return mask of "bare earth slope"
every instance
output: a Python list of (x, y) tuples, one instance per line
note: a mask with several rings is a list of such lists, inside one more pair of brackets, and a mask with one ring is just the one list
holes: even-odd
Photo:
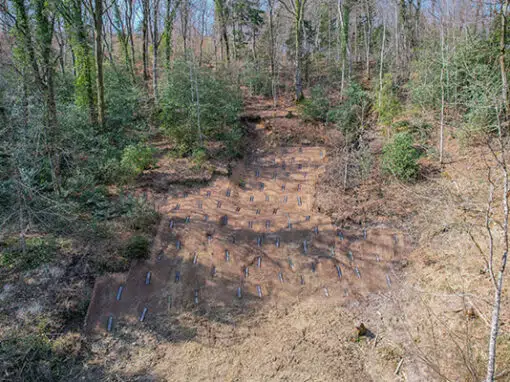
[[(363, 314), (371, 297), (397, 287), (394, 267), (404, 250), (404, 239), (400, 233), (384, 228), (365, 229), (333, 226), (330, 218), (314, 210), (316, 182), (328, 158), (324, 147), (290, 146), (273, 149), (261, 149), (235, 168), (231, 177), (219, 177), (203, 187), (185, 188), (166, 196), (160, 210), (163, 216), (153, 247), (151, 259), (133, 264), (128, 275), (111, 275), (97, 281), (87, 317), (86, 327), (91, 336), (105, 336), (97, 345), (98, 362), (120, 378), (137, 378), (152, 380), (286, 380), (363, 381), (372, 380), (361, 361), (368, 345), (353, 341), (354, 326), (367, 318)], [(255, 131), (262, 139), (267, 132), (262, 122)]]

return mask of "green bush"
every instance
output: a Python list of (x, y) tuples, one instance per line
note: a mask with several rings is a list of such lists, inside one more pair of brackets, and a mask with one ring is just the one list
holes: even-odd
[(118, 69), (114, 70), (106, 65), (105, 76), (105, 100), (107, 108), (106, 112), (107, 116), (106, 118), (107, 128), (113, 139), (123, 139), (121, 132), (134, 128), (140, 130), (144, 129), (147, 123), (148, 112), (143, 102), (146, 97), (144, 90), (132, 83), (129, 74)]
[(311, 93), (311, 97), (305, 99), (300, 103), (301, 107), (300, 109), (301, 113), (302, 119), (306, 121), (317, 121), (326, 122), (328, 116), (328, 112), (330, 108), (330, 104), (329, 100), (326, 95), (324, 88), (319, 85), (317, 85), (312, 88)]
[(395, 135), (390, 143), (386, 144), (383, 149), (382, 167), (385, 172), (394, 176), (403, 181), (409, 182), (416, 179), (419, 173), (419, 166), (417, 162), (420, 156), (419, 152), (413, 145), (413, 138), (409, 133), (403, 132)]
[(25, 239), (26, 241), (26, 251), (24, 254), (18, 241), (11, 241), (0, 251), (0, 266), (5, 267), (10, 269), (27, 270), (35, 269), (41, 265), (50, 262), (56, 258), (57, 252), (57, 244), (55, 239), (51, 237), (30, 237)]
[(144, 259), (149, 257), (149, 246), (150, 244), (148, 239), (144, 236), (139, 235), (135, 235), (130, 238), (124, 249), (124, 256), (129, 259)]
[[(459, 41), (455, 49), (445, 52), (446, 64), (446, 71), (443, 81), (446, 110), (448, 119), (451, 110), (463, 116), (455, 133), (463, 141), (467, 143), (494, 131), (497, 124), (497, 106), (499, 99), (493, 95), (500, 93), (501, 85), (501, 79), (499, 71), (496, 66), (498, 53), (496, 44), (488, 44), (486, 40), (475, 35), (468, 39)], [(411, 79), (407, 85), (409, 91), (411, 103), (425, 111), (434, 110), (438, 119), (441, 105), (441, 70), (440, 47), (437, 41), (431, 41), (428, 45), (419, 50), (411, 66), (412, 73)]]
[(270, 97), (272, 94), (272, 85), (270, 72), (263, 66), (259, 65), (253, 62), (250, 62), (245, 64), (242, 71), (240, 75), (242, 85), (247, 87), (251, 95), (261, 95), (265, 97)]
[(234, 125), (231, 129), (228, 129), (225, 133), (221, 134), (218, 138), (224, 142), (226, 150), (224, 152), (224, 156), (227, 158), (241, 158), (245, 148), (245, 143), (242, 139), (244, 135), (244, 131), (242, 127), (238, 125)]
[(328, 112), (328, 119), (333, 122), (335, 122), (338, 129), (342, 131), (347, 140), (352, 141), (356, 141), (361, 133), (364, 123), (368, 116), (371, 105), (371, 101), (369, 96), (358, 83), (352, 81), (346, 92), (346, 100), (341, 104)]
[(141, 197), (137, 198), (130, 196), (126, 198), (122, 198), (119, 204), (119, 208), (122, 208), (121, 212), (128, 223), (128, 227), (131, 229), (149, 234), (151, 233), (153, 228), (159, 221), (159, 215), (152, 204), (148, 203), (145, 199)]
[(208, 156), (206, 150), (202, 148), (197, 148), (199, 149), (194, 150), (192, 154), (192, 158), (194, 167), (197, 169), (201, 168), (206, 162), (208, 158)]
[(374, 109), (377, 111), (378, 115), (379, 122), (383, 125), (387, 126), (391, 125), (394, 119), (401, 111), (401, 106), (398, 98), (396, 95), (396, 91), (394, 88), (392, 76), (389, 72), (383, 78), (382, 85), (382, 89), (378, 87), (377, 94), (377, 102), (375, 102)]
[(392, 131), (398, 133), (402, 132), (406, 132), (410, 133), (415, 141), (422, 143), (426, 143), (430, 137), (432, 132), (432, 125), (425, 121), (419, 119), (415, 120), (401, 120), (396, 122), (391, 125)]
[(154, 149), (144, 144), (140, 143), (136, 145), (130, 145), (126, 147), (123, 151), (122, 156), (120, 163), (121, 169), (128, 179), (134, 179), (138, 175), (144, 170), (155, 164), (154, 155)]
[(188, 155), (200, 148), (199, 126), (202, 136), (202, 144), (208, 140), (219, 140), (229, 138), (237, 138), (239, 137), (230, 133), (238, 123), (238, 116), (242, 109), (242, 99), (238, 88), (229, 77), (205, 67), (197, 68), (191, 64), (181, 61), (176, 61), (170, 75), (168, 84), (162, 92), (161, 107), (162, 130), (174, 140), (177, 146), (177, 151), (182, 155)]

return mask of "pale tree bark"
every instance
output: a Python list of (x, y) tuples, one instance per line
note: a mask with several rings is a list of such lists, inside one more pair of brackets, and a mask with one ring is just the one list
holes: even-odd
[(354, 62), (357, 63), (361, 60), (359, 60), (358, 51), (358, 42), (357, 44), (358, 38), (358, 20), (356, 11), (354, 8), (353, 15), (353, 24), (354, 28), (353, 33), (353, 44)]
[(387, 19), (383, 18), (383, 26), (382, 39), (380, 56), (379, 77), (379, 89), (378, 106), (380, 109), (382, 100), (383, 80), (383, 74), (384, 52), (385, 48), (386, 32), (386, 20)]
[[(500, 65), (502, 81), (502, 88), (501, 111), (498, 116), (498, 135), (500, 147), (500, 152), (499, 156), (491, 149), (494, 156), (503, 176), (503, 222), (502, 226), (503, 230), (503, 251), (494, 292), (494, 298), (491, 322), (491, 327), (489, 341), (488, 360), (487, 367), (486, 382), (491, 382), (495, 380), (497, 341), (499, 329), (499, 324), (502, 292), (509, 247), (508, 227), (509, 211), (508, 197), (509, 189), (508, 169), (506, 159), (506, 138), (503, 132), (502, 120), (507, 122), (508, 104), (508, 89), (506, 73), (505, 57), (506, 28), (507, 14), (509, 0), (501, 1), (501, 26), (500, 49)], [(491, 252), (490, 263), (490, 268), (493, 269), (492, 258)], [(492, 235), (488, 238), (492, 240)], [(492, 242), (490, 243), (492, 249)]]
[(395, 38), (394, 43), (395, 57), (395, 66), (398, 67), (399, 57), (400, 52), (399, 54), (400, 35), (399, 30), (398, 5), (398, 0), (396, 0), (395, 7), (395, 14), (394, 21), (395, 19), (394, 32)]
[(349, 29), (350, 7), (349, 0), (345, 1), (339, 0), (337, 4), (338, 8), (338, 14), (340, 21), (340, 37), (342, 58), (341, 65), (341, 79), (340, 94), (342, 97), (345, 86), (345, 82), (346, 63), (348, 59), (350, 62), (349, 36)]
[[(493, 304), (490, 331), (486, 382), (491, 382), (495, 380), (496, 353), (497, 347), (497, 341), (499, 329), (499, 323), (503, 285), (509, 247), (508, 234), (508, 223), (509, 215), (508, 194), (509, 190), (508, 179), (508, 169), (506, 159), (506, 144), (501, 132), (501, 124), (499, 124), (499, 132), (500, 154), (496, 154), (494, 150), (491, 149), (498, 166), (502, 173), (503, 179), (503, 194), (502, 198), (503, 210), (503, 221), (502, 225), (503, 233), (503, 252), (496, 282), (494, 290), (494, 300)], [(489, 240), (490, 250), (489, 267), (493, 276), (493, 247), (492, 242), (493, 238), (492, 233), (489, 227)], [(489, 219), (491, 214), (491, 197), (489, 197), (488, 211)], [(492, 181), (489, 173), (489, 179), (490, 187), (492, 187)]]
[(153, 95), (155, 104), (157, 105), (159, 100), (158, 89), (158, 50), (160, 42), (158, 27), (159, 17), (158, 19), (159, 13), (159, 0), (154, 0), (153, 3)]
[(501, 1), (501, 20), (500, 43), (500, 52), (499, 59), (501, 75), (502, 85), (502, 96), (503, 110), (506, 115), (508, 108), (508, 82), (506, 73), (505, 54), (506, 37), (507, 21), (507, 12), (509, 4), (509, 0)]
[(440, 125), (440, 131), (439, 154), (439, 160), (440, 164), (443, 164), (444, 144), (444, 128), (445, 106), (445, 86), (444, 82), (445, 72), (445, 45), (444, 26), (444, 22), (441, 16), (440, 25), (441, 53), (441, 71), (440, 75), (441, 97)]
[(199, 57), (198, 66), (200, 67), (202, 66), (203, 56), (203, 48), (204, 40), (206, 29), (206, 16), (208, 8), (207, 5), (207, 1), (204, 1), (202, 7), (203, 7), (201, 15), (201, 23), (200, 36), (199, 53)]

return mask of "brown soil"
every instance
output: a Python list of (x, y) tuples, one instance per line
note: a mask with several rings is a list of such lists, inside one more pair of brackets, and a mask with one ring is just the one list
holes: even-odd
[[(160, 210), (165, 216), (158, 231), (152, 257), (149, 261), (133, 264), (125, 283), (116, 276), (109, 282), (101, 280), (97, 285), (89, 311), (87, 326), (90, 330), (104, 327), (111, 314), (116, 321), (121, 317), (138, 318), (146, 306), (148, 310), (147, 320), (154, 314), (167, 311), (172, 300), (171, 309), (194, 308), (195, 292), (198, 291), (198, 308), (206, 311), (215, 310), (219, 306), (254, 310), (267, 299), (277, 299), (280, 304), (294, 301), (296, 296), (328, 296), (342, 302), (350, 298), (356, 298), (387, 287), (386, 275), (392, 271), (392, 263), (397, 260), (403, 239), (395, 232), (385, 229), (368, 229), (364, 240), (363, 231), (336, 227), (331, 224), (330, 218), (312, 210), (316, 179), (326, 158), (322, 148), (314, 147), (297, 148), (284, 148), (280, 153), (269, 152), (259, 155), (254, 162), (236, 167), (231, 178), (219, 178), (206, 187), (192, 190), (178, 198), (168, 198), (167, 202)], [(116, 301), (117, 288), (122, 285), (124, 289), (120, 301)], [(151, 272), (150, 284), (146, 285), (147, 272)], [(262, 298), (258, 297), (257, 285), (261, 288)], [(237, 288), (241, 288), (241, 299), (237, 298)], [(180, 274), (181, 280), (175, 281), (176, 273)], [(225, 226), (222, 221), (226, 216), (228, 221)], [(342, 273), (339, 278), (337, 265)], [(229, 251), (227, 262), (225, 251)], [(247, 266), (248, 276), (244, 275)]]
[[(354, 374), (363, 380), (370, 380), (358, 358), (362, 347), (349, 339), (355, 334), (355, 325), (364, 319), (363, 308), (374, 294), (398, 288), (395, 274), (405, 249), (405, 240), (400, 232), (385, 228), (336, 227), (331, 218), (315, 210), (316, 183), (328, 159), (325, 147), (296, 145), (274, 148), (261, 142), (271, 142), (272, 129), (287, 111), (267, 115), (267, 110), (259, 110), (264, 117), (255, 127), (254, 154), (235, 167), (230, 177), (217, 177), (202, 187), (177, 187), (159, 203), (163, 215), (149, 260), (134, 263), (127, 275), (111, 275), (97, 281), (87, 315), (86, 328), (90, 335), (112, 336), (113, 348), (137, 358), (134, 363), (125, 363), (131, 356), (115, 362), (113, 368), (129, 379), (151, 363), (150, 374), (162, 380), (352, 380)], [(141, 341), (149, 359), (144, 361), (132, 353), (140, 353)], [(131, 345), (122, 342), (126, 336), (139, 338)], [(284, 119), (291, 129), (299, 123), (294, 119)], [(107, 323), (111, 316), (113, 324), (112, 332), (107, 334)], [(124, 288), (119, 302), (116, 298), (120, 285)], [(143, 323), (139, 318), (147, 308)], [(145, 284), (149, 271), (151, 283)], [(248, 113), (257, 114), (256, 106)]]

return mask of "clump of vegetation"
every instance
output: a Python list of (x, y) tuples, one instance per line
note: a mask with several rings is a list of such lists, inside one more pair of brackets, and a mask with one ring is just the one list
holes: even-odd
[(206, 68), (199, 68), (191, 67), (185, 62), (179, 61), (175, 63), (161, 101), (162, 112), (161, 116), (164, 132), (176, 142), (179, 155), (190, 155), (195, 150), (202, 148), (206, 140), (215, 140), (224, 141), (230, 152), (235, 151), (234, 147), (242, 136), (242, 130), (238, 128), (238, 116), (242, 107), (242, 102), (239, 90), (235, 85), (223, 78), (221, 74)]
[(263, 66), (259, 63), (251, 61), (244, 66), (240, 76), (242, 84), (247, 87), (251, 95), (261, 95), (269, 98), (272, 94), (272, 83), (270, 74), (265, 66)]
[(124, 256), (129, 259), (144, 259), (149, 257), (150, 243), (147, 237), (140, 235), (135, 235), (130, 238), (127, 243), (124, 249)]
[(348, 88), (347, 88), (345, 101), (328, 112), (328, 118), (330, 121), (335, 122), (337, 127), (349, 141), (354, 141), (358, 139), (363, 129), (371, 107), (371, 101), (367, 92), (356, 82), (352, 82)]
[(137, 198), (130, 196), (123, 199), (121, 207), (123, 207), (122, 215), (127, 224), (130, 229), (148, 234), (152, 233), (154, 227), (159, 220), (159, 214), (154, 208), (154, 206), (150, 204), (143, 198)]
[(385, 126), (390, 126), (395, 118), (398, 116), (401, 111), (401, 105), (396, 94), (396, 90), (393, 83), (392, 74), (388, 73), (383, 76), (382, 84), (379, 84), (380, 88), (376, 90), (377, 96), (377, 102), (375, 102), (374, 108), (378, 115), (379, 122)]
[(15, 381), (45, 381), (74, 379), (76, 372), (79, 368), (82, 355), (81, 337), (76, 334), (65, 335), (54, 340), (50, 338), (54, 335), (43, 319), (33, 332), (13, 332), (8, 337), (0, 338), (0, 363), (2, 367), (0, 371), (0, 378)]
[(301, 104), (301, 117), (306, 121), (315, 121), (326, 122), (328, 118), (328, 114), (330, 107), (330, 103), (325, 91), (323, 87), (319, 85), (315, 85), (311, 90), (311, 97), (305, 99), (301, 101), (300, 106)]
[(415, 120), (409, 120), (401, 120), (393, 123), (391, 127), (393, 132), (399, 133), (400, 132), (406, 132), (410, 133), (415, 141), (423, 144), (427, 142), (431, 135), (432, 131), (432, 125), (425, 121), (419, 119)]
[(197, 148), (199, 149), (194, 150), (192, 155), (192, 159), (195, 167), (197, 168), (201, 168), (205, 163), (207, 161), (208, 157), (206, 150), (202, 148)]
[(420, 152), (413, 146), (413, 138), (409, 133), (403, 132), (395, 135), (390, 143), (386, 144), (383, 149), (382, 168), (386, 173), (390, 174), (403, 181), (408, 182), (415, 180), (418, 176), (419, 172), (419, 166), (417, 162), (420, 156)]
[(127, 179), (134, 179), (138, 175), (144, 170), (155, 164), (154, 155), (154, 149), (144, 144), (140, 143), (136, 145), (130, 145), (126, 147), (123, 151), (120, 164), (121, 169), (125, 175)]
[(52, 237), (29, 237), (25, 239), (25, 250), (23, 250), (22, 245), (19, 240), (10, 239), (6, 241), (1, 249), (0, 256), (0, 266), (10, 269), (15, 269), (24, 271), (36, 268), (43, 264), (50, 262), (56, 258), (58, 248), (57, 241)]
[[(442, 61), (437, 59), (437, 52), (440, 48), (435, 41), (428, 41), (412, 63), (413, 75), (407, 85), (411, 103), (425, 111), (432, 110), (440, 111), (443, 97), (448, 119), (449, 110), (458, 112), (464, 117), (455, 119), (456, 130), (455, 134), (461, 138), (462, 142), (467, 144), (494, 132), (497, 125), (498, 107), (498, 99), (493, 96), (500, 91), (502, 85), (500, 73), (496, 70), (494, 65), (497, 55), (496, 44), (488, 44), (486, 40), (477, 35), (471, 38), (459, 40), (455, 49), (450, 52), (445, 52), (445, 68), (441, 82)], [(440, 92), (443, 86), (445, 95)]]

